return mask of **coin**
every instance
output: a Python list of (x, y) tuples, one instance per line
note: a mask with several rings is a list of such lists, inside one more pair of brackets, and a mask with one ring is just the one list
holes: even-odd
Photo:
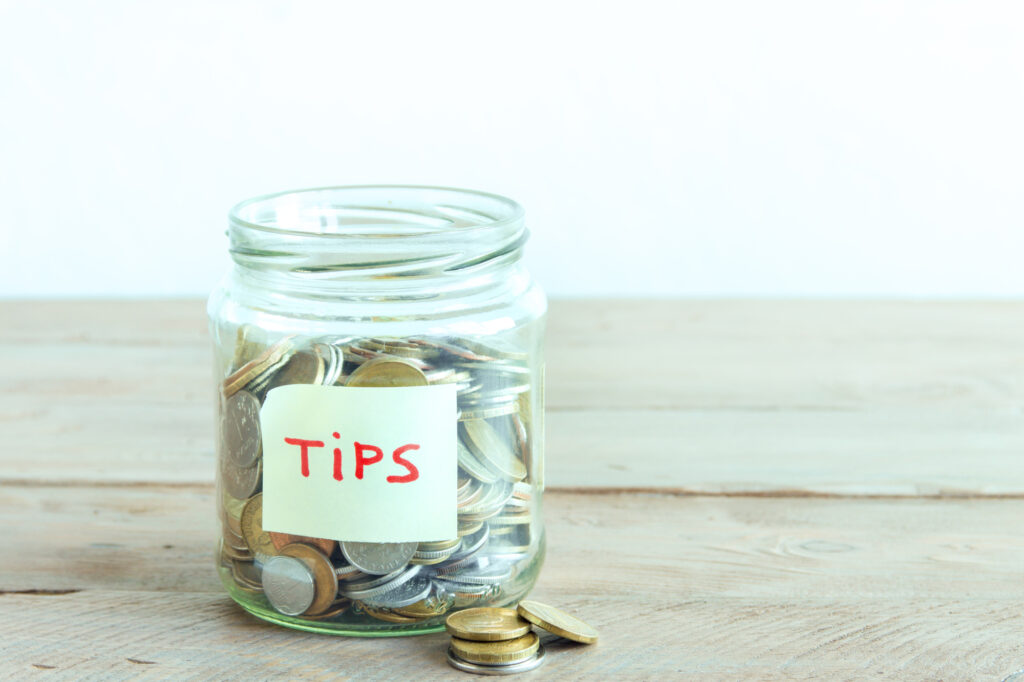
[(316, 614), (303, 614), (304, 618), (320, 621), (327, 620), (343, 614), (348, 611), (352, 603), (348, 598), (342, 598), (337, 600), (324, 611)]
[(353, 566), (344, 563), (343, 565), (335, 566), (335, 573), (338, 579), (352, 581), (367, 577), (366, 575)]
[[(238, 467), (233, 465), (227, 457), (222, 457), (220, 464), (221, 479), (223, 487), (228, 494), (237, 499), (244, 500), (252, 496), (259, 487), (262, 475), (262, 465), (259, 461), (255, 467)], [(239, 528), (236, 532), (241, 532)]]
[(539, 648), (539, 639), (536, 634), (529, 632), (523, 636), (513, 639), (498, 641), (478, 641), (466, 640), (455, 637), (451, 638), (451, 648), (456, 656), (467, 662), (488, 665), (504, 665), (518, 663), (532, 658)]
[(305, 613), (313, 603), (316, 596), (315, 581), (312, 569), (305, 562), (293, 557), (280, 555), (272, 557), (264, 564), (261, 579), (265, 595), (273, 607), (283, 615), (296, 616)]
[(435, 589), (431, 595), (425, 599), (408, 606), (395, 608), (395, 612), (405, 616), (421, 619), (436, 617), (445, 614), (451, 607), (454, 600), (450, 595), (439, 595)]
[(326, 364), (323, 356), (318, 352), (299, 351), (294, 354), (272, 378), (269, 383), (270, 388), (296, 384), (321, 384), (326, 370)]
[(262, 493), (258, 493), (249, 499), (243, 508), (241, 518), (242, 535), (249, 550), (255, 555), (277, 555), (277, 548), (272, 541), (270, 536), (262, 527)]
[(519, 603), (517, 611), (522, 617), (534, 624), (550, 632), (573, 641), (589, 644), (597, 641), (598, 633), (595, 629), (576, 617), (561, 610), (543, 603), (531, 600), (524, 600)]
[(224, 413), (221, 419), (221, 433), (223, 453), (227, 455), (235, 466), (246, 468), (255, 466), (261, 454), (261, 438), (259, 414), (260, 410), (260, 402), (254, 395), (241, 389), (226, 400)]
[(482, 419), (460, 422), (460, 427), (474, 446), (474, 454), (479, 456), (495, 471), (512, 481), (519, 481), (526, 477), (527, 472), (525, 466), (514, 454), (489, 423)]
[(394, 358), (383, 357), (366, 361), (355, 370), (348, 378), (346, 386), (365, 387), (427, 386), (429, 382), (423, 372), (408, 361)]
[(259, 576), (260, 570), (251, 562), (233, 561), (231, 563), (231, 570), (232, 578), (238, 587), (250, 593), (258, 593), (262, 592), (262, 587)]
[(374, 602), (378, 597), (394, 590), (420, 576), (422, 567), (413, 565), (405, 569), (401, 569), (380, 579), (347, 583), (340, 589), (345, 596), (362, 601)]
[(530, 632), (530, 623), (519, 616), (515, 609), (479, 607), (456, 612), (448, 616), (445, 623), (447, 631), (455, 637), (467, 640), (482, 641), (497, 641), (514, 639)]
[(408, 606), (427, 598), (431, 594), (432, 584), (428, 578), (416, 577), (410, 580), (405, 581), (375, 595), (359, 598), (363, 603), (372, 606), (394, 608)]
[(348, 562), (363, 572), (373, 574), (386, 574), (407, 565), (415, 553), (418, 542), (393, 543), (342, 542), (341, 547), (343, 553)]
[(245, 364), (222, 382), (222, 392), (225, 398), (229, 397), (263, 374), (269, 368), (278, 364), (293, 352), (294, 346), (292, 340), (295, 336), (289, 336), (281, 340), (266, 350), (258, 357)]
[(437, 541), (429, 542), (422, 542), (418, 543), (417, 551), (431, 552), (434, 551), (441, 551), (456, 548), (461, 543), (461, 539), (457, 538), (450, 540)]
[(414, 624), (423, 619), (408, 616), (394, 612), (387, 608), (370, 606), (365, 604), (360, 604), (361, 609), (366, 613), (376, 619), (388, 622), (402, 624)]
[(496, 676), (522, 673), (534, 670), (541, 666), (545, 660), (545, 649), (543, 645), (539, 645), (537, 652), (533, 657), (519, 663), (503, 665), (485, 665), (472, 663), (459, 658), (451, 646), (449, 647), (447, 657), (449, 664), (460, 670), (476, 674)]
[[(271, 531), (267, 531), (273, 545), (278, 550), (289, 544), (298, 543), (310, 544), (315, 546), (328, 556), (332, 555), (336, 543), (334, 540), (323, 538), (318, 538)], [(270, 552), (273, 554), (278, 552)]]
[(290, 556), (303, 561), (311, 568), (314, 578), (315, 598), (312, 604), (308, 607), (306, 612), (313, 614), (323, 612), (332, 604), (338, 595), (338, 580), (333, 566), (329, 558), (313, 546), (301, 543), (293, 543), (280, 549), (280, 556)]

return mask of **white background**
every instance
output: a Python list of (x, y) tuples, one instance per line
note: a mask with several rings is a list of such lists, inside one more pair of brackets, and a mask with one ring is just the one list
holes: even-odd
[(506, 194), (525, 204), (533, 236), (527, 257), (534, 274), (554, 295), (845, 296), (1024, 296), (1024, 42), (1021, 3), (861, 2), (523, 3), (451, 2), (134, 2), (50, 0), (0, 3), (0, 296), (152, 296), (205, 294), (227, 266), (224, 214), (233, 202), (256, 194), (306, 186), (379, 182), (464, 186)]

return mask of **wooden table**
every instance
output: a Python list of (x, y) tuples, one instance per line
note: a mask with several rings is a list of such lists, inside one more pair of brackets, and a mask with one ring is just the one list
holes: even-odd
[[(548, 363), (547, 562), (533, 596), (576, 612), (601, 630), (602, 640), (593, 647), (553, 646), (537, 678), (999, 680), (1024, 667), (1024, 312), (1023, 303), (645, 302), (557, 302), (551, 308)], [(181, 679), (293, 677), (467, 678), (446, 666), (444, 634), (391, 640), (335, 638), (292, 631), (259, 622), (230, 603), (214, 572), (213, 422), (211, 361), (201, 302), (114, 302), (2, 302), (0, 386), (0, 538), (0, 673), (12, 679), (132, 677)]]

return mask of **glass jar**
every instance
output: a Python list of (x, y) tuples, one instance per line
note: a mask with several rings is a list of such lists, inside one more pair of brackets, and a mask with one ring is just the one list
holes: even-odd
[(509, 606), (527, 594), (537, 578), (545, 550), (541, 510), (544, 429), (543, 344), (546, 298), (520, 262), (527, 235), (521, 206), (501, 196), (455, 189), (406, 186), (358, 186), (294, 191), (247, 200), (231, 210), (228, 235), (234, 265), (208, 301), (218, 383), (218, 509), (223, 528), (216, 559), (222, 582), (235, 602), (262, 619), (310, 631), (369, 636), (412, 634), (442, 629), (447, 613), (470, 606)]

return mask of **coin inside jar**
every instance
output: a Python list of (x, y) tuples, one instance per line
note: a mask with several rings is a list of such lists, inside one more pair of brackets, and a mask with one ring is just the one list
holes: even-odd
[(315, 583), (312, 570), (304, 561), (288, 556), (273, 556), (263, 566), (261, 580), (264, 592), (274, 609), (285, 615), (296, 616), (305, 613), (314, 602), (315, 595)]
[(242, 510), (241, 519), (242, 536), (249, 550), (255, 555), (272, 555), (277, 554), (277, 550), (269, 535), (262, 527), (262, 493), (258, 493), (248, 500)]
[(338, 580), (333, 566), (327, 556), (314, 547), (300, 543), (295, 543), (281, 548), (280, 555), (291, 557), (304, 561), (311, 569), (314, 580), (314, 598), (311, 604), (307, 607), (306, 613), (315, 614), (325, 611), (336, 599), (338, 592)]
[(383, 357), (365, 361), (349, 376), (346, 386), (365, 387), (427, 386), (429, 382), (422, 371), (409, 362), (394, 358)]
[(380, 575), (392, 572), (407, 565), (415, 553), (419, 542), (395, 543), (341, 542), (341, 547), (343, 554), (349, 563), (365, 573)]
[(455, 637), (466, 640), (481, 641), (500, 641), (518, 638), (530, 632), (530, 623), (519, 616), (516, 609), (479, 607), (456, 612), (447, 617), (445, 624), (447, 631)]
[(221, 422), (221, 432), (223, 452), (235, 466), (246, 468), (255, 466), (260, 456), (262, 447), (259, 416), (260, 402), (251, 392), (240, 390), (226, 400), (223, 416)]

